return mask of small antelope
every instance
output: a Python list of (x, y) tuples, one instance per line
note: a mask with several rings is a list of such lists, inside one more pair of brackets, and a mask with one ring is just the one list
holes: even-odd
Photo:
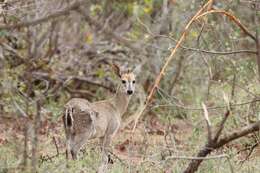
[(111, 143), (112, 138), (120, 127), (121, 117), (125, 112), (128, 106), (129, 101), (131, 97), (135, 90), (135, 77), (134, 73), (129, 71), (125, 72), (121, 71), (119, 67), (113, 64), (112, 66), (115, 73), (121, 80), (121, 83), (117, 89), (116, 94), (112, 98), (92, 103), (85, 99), (77, 98), (72, 99), (65, 105), (63, 119), (66, 137), (66, 154), (67, 160), (70, 152), (73, 159), (77, 159), (77, 154), (80, 148), (90, 139), (96, 138), (100, 138), (102, 146), (103, 157), (103, 161), (108, 162), (110, 158), (107, 148), (108, 149)]

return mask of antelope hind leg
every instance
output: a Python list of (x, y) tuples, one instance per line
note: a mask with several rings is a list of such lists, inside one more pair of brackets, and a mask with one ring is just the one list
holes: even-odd
[(78, 159), (77, 158), (78, 151), (86, 144), (90, 137), (91, 136), (87, 133), (85, 134), (79, 135), (74, 137), (74, 140), (71, 147), (71, 153), (74, 160)]
[(102, 138), (101, 139), (101, 147), (102, 159), (101, 164), (98, 170), (98, 173), (103, 173), (107, 172), (108, 169), (107, 168), (108, 163), (111, 163), (112, 159), (110, 158), (109, 151), (111, 140), (112, 137), (110, 136), (106, 136)]

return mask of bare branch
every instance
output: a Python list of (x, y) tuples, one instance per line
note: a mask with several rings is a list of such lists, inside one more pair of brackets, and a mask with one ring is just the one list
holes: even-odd
[(40, 102), (42, 101), (38, 100), (36, 102), (36, 113), (34, 121), (34, 134), (32, 144), (32, 154), (31, 161), (32, 159), (31, 165), (32, 163), (32, 169), (36, 172), (37, 172), (38, 166), (38, 135), (39, 135), (38, 133), (41, 121), (40, 112), (41, 107)]
[(228, 16), (231, 20), (232, 21), (247, 35), (255, 41), (256, 39), (256, 37), (247, 29), (249, 28), (245, 28), (247, 27), (243, 25), (235, 16), (228, 12), (223, 10), (211, 10), (209, 11), (208, 11), (197, 16), (196, 15), (196, 19), (198, 19), (206, 15), (214, 13), (220, 13), (220, 14)]
[(185, 27), (183, 32), (174, 49), (173, 48), (170, 55), (166, 60), (166, 61), (163, 66), (159, 74), (156, 78), (153, 86), (148, 96), (147, 95), (146, 103), (143, 108), (138, 115), (136, 119), (135, 124), (133, 130), (134, 131), (136, 127), (137, 122), (144, 111), (148, 105), (152, 98), (154, 93), (160, 82), (162, 78), (165, 74), (165, 71), (167, 67), (173, 58), (177, 50), (181, 45), (181, 44), (184, 40), (187, 34), (187, 32), (192, 23), (196, 20), (197, 16), (201, 14), (203, 10), (205, 10), (211, 2), (213, 0), (209, 0), (206, 4), (201, 7), (188, 23)]
[(225, 114), (221, 122), (219, 127), (213, 140), (215, 141), (213, 142), (216, 142), (221, 134), (222, 130), (223, 132), (224, 126), (224, 125), (230, 113), (229, 109)]
[(58, 145), (55, 137), (53, 135), (53, 141), (55, 145), (56, 151), (57, 152), (56, 155), (58, 156), (60, 154)]
[(25, 112), (14, 99), (13, 102), (13, 103), (16, 109), (20, 112), (23, 117), (28, 117), (28, 116)]
[[(196, 111), (203, 111), (203, 109), (198, 107), (189, 107), (184, 105), (176, 104), (177, 103), (173, 104), (159, 105), (153, 106), (153, 110), (154, 108), (163, 107), (177, 107), (181, 109)], [(254, 99), (253, 101), (249, 101), (233, 104), (230, 105), (231, 108), (237, 106), (241, 106), (246, 105), (257, 102), (260, 102), (260, 99)], [(224, 105), (222, 106), (209, 107), (207, 108), (208, 110), (221, 109), (228, 108), (228, 106)]]
[[(207, 144), (198, 152), (197, 157), (205, 157), (209, 154), (214, 150), (223, 146), (228, 143), (245, 136), (249, 134), (260, 130), (260, 121), (258, 121), (241, 129), (235, 131), (224, 137), (220, 139), (215, 143)], [(196, 172), (198, 168), (202, 161), (203, 160), (192, 160), (189, 164), (187, 168), (185, 169), (184, 173), (192, 173)]]
[(209, 117), (207, 108), (205, 104), (203, 102), (202, 105), (204, 112), (204, 116), (206, 121), (208, 133), (208, 142), (211, 142), (212, 138), (211, 123)]
[(216, 145), (216, 148), (218, 148), (230, 142), (239, 138), (247, 135), (254, 132), (259, 131), (260, 127), (260, 121), (258, 121), (254, 123), (243, 128), (233, 132), (230, 134), (220, 139), (219, 140)]
[(69, 14), (70, 11), (75, 10), (84, 3), (82, 2), (84, 1), (79, 1), (74, 3), (68, 7), (64, 8), (64, 9), (51, 14), (41, 18), (30, 21), (17, 23), (18, 24), (8, 25), (0, 25), (0, 29), (6, 30), (18, 28), (31, 26), (40, 24), (41, 23), (49, 21), (51, 19), (57, 18), (61, 16), (63, 16)]
[(257, 52), (253, 50), (241, 50), (233, 51), (225, 52), (215, 51), (205, 50), (193, 48), (189, 48), (189, 47), (182, 46), (181, 48), (185, 49), (183, 50), (188, 50), (200, 52), (212, 54), (222, 55), (237, 54), (242, 53), (257, 54)]
[(108, 86), (104, 85), (100, 83), (97, 83), (83, 76), (66, 76), (61, 74), (53, 75), (52, 73), (52, 75), (48, 73), (40, 72), (34, 71), (36, 72), (32, 72), (32, 75), (36, 77), (41, 77), (45, 78), (49, 80), (64, 81), (65, 81), (64, 84), (65, 86), (67, 82), (68, 84), (68, 81), (72, 80), (76, 80), (80, 81), (85, 82), (92, 85), (101, 87), (108, 90), (112, 92), (115, 92), (114, 89)]
[(224, 154), (220, 155), (212, 156), (204, 157), (200, 157), (184, 156), (172, 156), (166, 157), (165, 161), (166, 160), (174, 159), (178, 159), (193, 160), (208, 160), (215, 159), (228, 158), (228, 155)]
[[(105, 35), (106, 33), (106, 37), (109, 37), (115, 39), (116, 42), (120, 44), (122, 44), (127, 47), (131, 49), (137, 53), (143, 52), (141, 48), (134, 45), (129, 41), (113, 32), (113, 30), (108, 26), (107, 25), (105, 29), (104, 30)], [(89, 16), (83, 9), (79, 8), (79, 10), (77, 10), (84, 18), (86, 21), (92, 25), (93, 25), (98, 28), (103, 28), (103, 24), (98, 23), (98, 22)]]

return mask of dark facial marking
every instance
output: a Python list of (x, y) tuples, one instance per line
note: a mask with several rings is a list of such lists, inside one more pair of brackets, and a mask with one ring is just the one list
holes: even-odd
[(129, 95), (133, 94), (133, 91), (131, 90), (127, 90), (127, 94)]

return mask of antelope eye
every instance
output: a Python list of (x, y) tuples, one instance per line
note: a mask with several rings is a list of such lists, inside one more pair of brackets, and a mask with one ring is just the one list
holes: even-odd
[(131, 82), (133, 82), (133, 84), (135, 84), (135, 80)]
[(127, 82), (124, 80), (122, 80), (122, 83), (125, 84)]

